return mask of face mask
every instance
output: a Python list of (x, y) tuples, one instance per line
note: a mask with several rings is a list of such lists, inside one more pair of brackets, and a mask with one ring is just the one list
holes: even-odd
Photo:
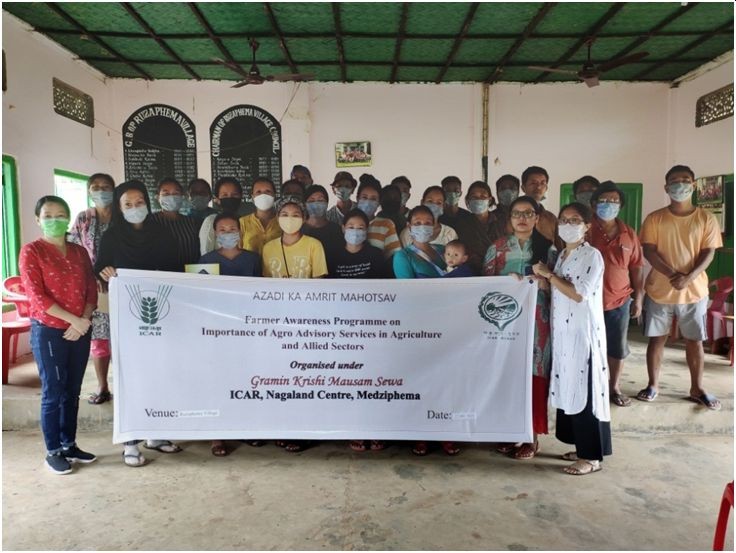
[(459, 192), (449, 192), (447, 193), (446, 194), (446, 201), (447, 205), (452, 206), (458, 206), (461, 195), (462, 194)]
[(207, 208), (209, 204), (210, 198), (206, 196), (191, 196), (190, 201), (192, 208), (196, 211), (203, 211)]
[(693, 188), (692, 184), (680, 182), (676, 182), (671, 184), (667, 186), (667, 193), (671, 199), (677, 202), (683, 202), (689, 199), (693, 192)]
[(346, 201), (349, 200), (352, 193), (352, 188), (338, 187), (334, 189), (337, 198), (342, 201)]
[(122, 210), (122, 214), (126, 221), (132, 224), (138, 224), (143, 222), (146, 218), (148, 214), (148, 210), (146, 206), (140, 206)]
[(434, 231), (434, 227), (430, 225), (414, 225), (410, 227), (410, 234), (414, 241), (420, 243), (425, 243), (429, 242)]
[(236, 232), (231, 233), (224, 233), (216, 235), (216, 239), (218, 247), (227, 249), (231, 249), (237, 247), (240, 241), (240, 235)]
[(170, 195), (166, 196), (159, 196), (159, 203), (164, 211), (175, 212), (180, 210), (182, 205), (183, 199), (181, 195)]
[(435, 204), (431, 203), (422, 204), (429, 209), (432, 213), (434, 217), (434, 218), (436, 222), (443, 213), (443, 207), (440, 205)]
[(575, 197), (577, 202), (581, 203), (589, 207), (590, 207), (590, 204), (593, 193), (593, 191), (584, 191), (586, 192), (581, 192), (576, 195)]
[(221, 207), (223, 212), (232, 213), (237, 212), (242, 202), (242, 198), (232, 197), (225, 198), (219, 199), (219, 203)]
[(345, 240), (348, 244), (355, 246), (362, 244), (366, 240), (367, 236), (367, 230), (363, 229), (346, 229), (344, 234)]
[(476, 199), (468, 201), (468, 207), (472, 214), (481, 214), (487, 212), (489, 208), (490, 203), (490, 199)]
[(376, 200), (370, 200), (362, 199), (357, 202), (357, 207), (367, 215), (369, 219), (373, 218), (378, 207), (380, 203)]
[(405, 207), (407, 203), (409, 198), (409, 194), (407, 193), (402, 192), (401, 195), (400, 204), (403, 209)]
[(596, 213), (598, 217), (605, 221), (609, 221), (615, 219), (619, 213), (620, 209), (620, 204), (610, 203), (598, 203), (596, 207)]
[(97, 190), (99, 191), (93, 191), (89, 194), (95, 206), (99, 208), (105, 208), (111, 205), (113, 201), (113, 191)]
[(581, 224), (580, 225), (562, 224), (558, 226), (558, 232), (561, 239), (567, 244), (576, 243), (582, 240), (585, 234), (585, 225)]
[(284, 233), (289, 234), (293, 234), (299, 231), (303, 224), (303, 219), (299, 217), (279, 216), (278, 221), (280, 227)]
[(53, 237), (53, 238), (64, 236), (68, 227), (69, 219), (64, 217), (59, 218), (41, 219), (39, 224), (45, 237)]
[(266, 211), (270, 210), (273, 206), (275, 202), (275, 198), (269, 194), (261, 194), (254, 197), (253, 202), (257, 209), (262, 211)]
[(518, 190), (505, 189), (498, 192), (499, 201), (501, 205), (508, 206), (517, 198), (518, 198), (519, 194)]
[(310, 202), (306, 203), (306, 207), (309, 217), (315, 217), (320, 218), (325, 216), (327, 209), (328, 203), (324, 201), (318, 201), (316, 202)]

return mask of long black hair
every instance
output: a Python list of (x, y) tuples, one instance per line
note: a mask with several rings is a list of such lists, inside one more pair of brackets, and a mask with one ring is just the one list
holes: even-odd
[[(548, 252), (552, 242), (543, 236), (537, 229), (536, 224), (532, 231), (531, 239), (532, 255), (530, 262), (533, 265), (540, 261), (547, 263)], [(509, 214), (511, 214), (517, 204), (524, 203), (531, 205), (535, 213), (539, 216), (542, 210), (541, 205), (529, 196), (520, 196), (513, 201), (509, 207)]]

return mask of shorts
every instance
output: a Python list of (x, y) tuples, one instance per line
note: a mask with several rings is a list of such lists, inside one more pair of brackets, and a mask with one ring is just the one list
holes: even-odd
[(604, 311), (604, 316), (607, 344), (607, 355), (613, 359), (622, 360), (626, 358), (630, 352), (628, 345), (628, 332), (630, 317), (630, 307), (632, 300), (629, 298), (625, 303), (618, 307), (610, 310)]
[(91, 342), (91, 354), (92, 358), (103, 358), (111, 356), (110, 343), (110, 339), (93, 339)]
[(644, 332), (646, 337), (658, 337), (670, 335), (673, 320), (673, 316), (677, 317), (680, 334), (687, 340), (700, 341), (707, 340), (706, 320), (708, 296), (695, 303), (689, 304), (659, 304), (646, 295), (644, 309), (646, 310)]

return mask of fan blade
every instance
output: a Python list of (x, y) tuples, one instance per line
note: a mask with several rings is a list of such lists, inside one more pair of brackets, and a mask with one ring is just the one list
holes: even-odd
[(648, 52), (640, 52), (626, 56), (598, 65), (598, 69), (601, 73), (623, 65), (636, 62), (640, 60), (649, 55)]
[(237, 73), (246, 79), (248, 77), (248, 73), (242, 69), (238, 66), (230, 62), (223, 60), (219, 58), (212, 58), (212, 62), (213, 61)]
[(539, 71), (555, 73), (574, 75), (577, 75), (577, 71), (559, 69), (547, 67), (537, 66), (528, 66), (528, 69), (539, 70)]
[(302, 74), (294, 73), (292, 74), (280, 74), (268, 76), (266, 80), (273, 81), (279, 81), (283, 82), (288, 81), (303, 81), (311, 79), (314, 77), (314, 74)]
[(239, 88), (249, 84), (251, 83), (247, 80), (243, 80), (245, 81), (241, 81), (231, 86), (231, 88)]
[(594, 87), (600, 85), (598, 76), (594, 76), (596, 77), (591, 77), (583, 78), (583, 80), (589, 88), (590, 87)]

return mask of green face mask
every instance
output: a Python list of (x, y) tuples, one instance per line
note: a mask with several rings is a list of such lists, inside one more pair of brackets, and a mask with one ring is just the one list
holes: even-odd
[(57, 237), (64, 236), (67, 230), (69, 223), (69, 218), (50, 218), (48, 219), (41, 219), (40, 224), (43, 234), (48, 237)]

